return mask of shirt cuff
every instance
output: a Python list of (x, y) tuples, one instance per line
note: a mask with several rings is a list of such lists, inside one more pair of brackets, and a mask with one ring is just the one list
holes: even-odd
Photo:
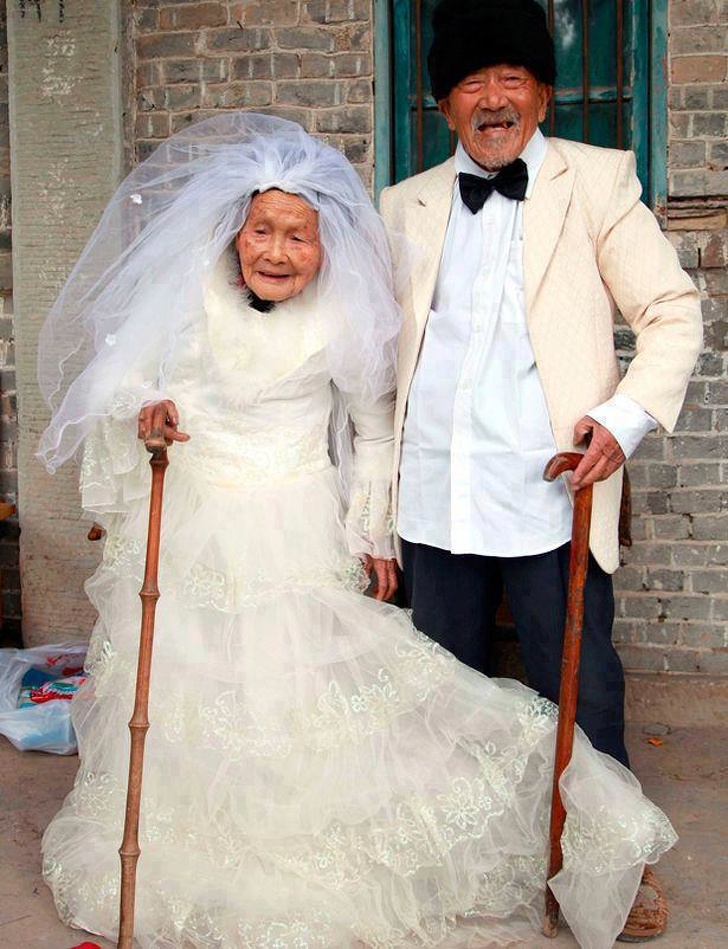
[(630, 458), (637, 448), (645, 435), (659, 426), (656, 420), (643, 409), (635, 400), (621, 393), (617, 393), (610, 399), (588, 412), (589, 416), (607, 428), (617, 441), (626, 458)]

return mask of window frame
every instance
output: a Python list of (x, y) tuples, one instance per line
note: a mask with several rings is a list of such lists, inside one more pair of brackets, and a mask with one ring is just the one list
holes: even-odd
[[(643, 199), (662, 220), (666, 214), (667, 192), (667, 26), (668, 0), (632, 0), (631, 17), (632, 36), (640, 37), (633, 51), (631, 146), (637, 157), (638, 173), (644, 185)], [(411, 104), (410, 69), (394, 70), (394, 62), (410, 63), (417, 52), (413, 47), (413, 0), (374, 0), (374, 48), (375, 60), (374, 133), (375, 158), (374, 189), (377, 197), (382, 188), (412, 173), (413, 161), (411, 138), (407, 126)]]

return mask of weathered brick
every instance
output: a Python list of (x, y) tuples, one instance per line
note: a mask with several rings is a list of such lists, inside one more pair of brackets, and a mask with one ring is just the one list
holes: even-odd
[(657, 624), (653, 623), (649, 625), (645, 632), (644, 643), (653, 647), (674, 647), (681, 643), (686, 623), (677, 621), (673, 622), (667, 621), (663, 621)]
[(682, 87), (681, 94), (682, 108), (689, 111), (708, 111), (712, 106), (712, 94), (714, 87), (702, 84)]
[(207, 118), (210, 118), (220, 113), (216, 110), (206, 110), (200, 109), (198, 110), (177, 112), (171, 115), (171, 126), (173, 134), (179, 131)]
[(623, 594), (616, 598), (616, 606), (617, 614), (622, 617), (641, 619), (652, 619), (656, 620), (660, 615), (662, 611), (661, 602), (657, 597), (653, 597), (636, 594), (632, 595), (628, 594)]
[(234, 11), (234, 18), (241, 21), (246, 25), (258, 25), (285, 26), (297, 24), (299, 20), (299, 0), (257, 0), (257, 2), (241, 4), (238, 9)]
[(300, 56), (300, 74), (302, 78), (332, 78), (336, 76), (335, 56), (322, 53), (306, 52)]
[(710, 409), (704, 408), (699, 409), (683, 409), (676, 424), (675, 431), (680, 432), (701, 432), (710, 433), (712, 425), (712, 413)]
[(726, 114), (718, 112), (703, 114), (694, 114), (692, 121), (692, 138), (703, 138), (724, 139), (726, 128)]
[(728, 545), (711, 544), (711, 543), (692, 541), (688, 544), (676, 544), (673, 550), (673, 562), (676, 567), (695, 568), (710, 566), (723, 566), (728, 565)]
[(703, 540), (728, 541), (728, 515), (723, 514), (721, 515), (696, 515), (691, 518), (692, 524), (692, 536), (697, 540)]
[(275, 102), (266, 109), (266, 113), (295, 122), (300, 125), (309, 132), (313, 132), (313, 111), (309, 109), (282, 105)]
[(712, 142), (708, 144), (708, 159), (709, 167), (716, 170), (725, 170), (728, 166), (728, 143), (721, 141), (719, 142)]
[(348, 28), (337, 32), (335, 46), (336, 50), (341, 52), (350, 51), (358, 51), (367, 52), (371, 51), (372, 46), (371, 37), (371, 30), (368, 24), (362, 24), (352, 28)]
[(671, 55), (702, 53), (724, 53), (725, 38), (722, 30), (717, 30), (714, 25), (701, 25), (691, 24), (686, 26), (673, 26), (670, 37)]
[(158, 11), (154, 9), (137, 10), (134, 16), (135, 27), (140, 34), (157, 31), (159, 26), (158, 19)]
[(715, 350), (728, 350), (728, 319), (711, 323), (706, 326), (704, 332), (704, 344), (707, 348)]
[(321, 108), (327, 108), (342, 105), (344, 100), (344, 91), (341, 84), (333, 81), (322, 81), (311, 80), (298, 82), (280, 81), (276, 86), (276, 101), (286, 105), (294, 105)]
[(725, 83), (719, 86), (712, 87), (711, 104), (712, 108), (724, 110), (728, 109), (728, 87)]
[(706, 404), (717, 406), (724, 406), (728, 405), (728, 380), (717, 379), (706, 384)]
[(712, 603), (710, 597), (702, 594), (693, 595), (685, 594), (662, 599), (662, 611), (665, 616), (673, 620), (710, 620), (712, 613)]
[(371, 143), (369, 138), (352, 135), (345, 135), (327, 134), (322, 136), (323, 140), (343, 153), (350, 162), (355, 165), (367, 161), (371, 159), (370, 150)]
[(720, 483), (721, 467), (719, 462), (712, 463), (690, 463), (680, 465), (677, 471), (677, 483), (682, 487), (696, 487)]
[(722, 622), (703, 623), (695, 621), (680, 624), (679, 645), (695, 648), (710, 649), (720, 649), (726, 646), (726, 627)]
[(664, 492), (640, 492), (634, 491), (632, 497), (632, 503), (633, 513), (636, 515), (646, 514), (661, 515), (668, 513), (667, 496)]
[(168, 137), (170, 130), (169, 114), (165, 112), (149, 111), (139, 113), (137, 118), (135, 131), (138, 138), (156, 138), (160, 139)]
[(299, 56), (295, 53), (270, 52), (254, 54), (234, 59), (232, 65), (232, 79), (258, 79), (267, 80), (296, 78), (299, 74)]
[[(728, 594), (728, 577), (724, 568), (716, 568), (712, 570), (694, 571), (690, 574), (691, 578), (692, 591), (699, 594)], [(721, 618), (728, 619), (728, 601), (726, 601), (726, 615)]]
[(628, 671), (668, 671), (668, 659), (664, 647), (654, 647), (635, 644), (620, 646), (618, 651), (624, 667)]
[(683, 268), (697, 268), (699, 264), (699, 250), (696, 234), (689, 232), (671, 232), (668, 236), (678, 255), (679, 262)]
[[(728, 587), (726, 581), (726, 572), (723, 570), (719, 571), (714, 571), (712, 582), (708, 579), (707, 574), (701, 576), (701, 581), (703, 586), (712, 586), (711, 593), (714, 594), (712, 599), (713, 609), (713, 617), (717, 622), (726, 623), (728, 620)], [(724, 645), (728, 644), (724, 641)], [(726, 632), (728, 635), (728, 628)]]
[(662, 514), (652, 518), (652, 529), (655, 540), (685, 540), (691, 536), (691, 521), (689, 515), (677, 514)]
[(706, 671), (706, 653), (704, 650), (690, 649), (685, 648), (672, 650), (665, 656), (666, 666), (666, 671), (693, 674)]
[(711, 460), (724, 457), (728, 452), (728, 438), (722, 436), (706, 438), (699, 435), (679, 435), (671, 438), (671, 444), (676, 459), (693, 458), (699, 460), (704, 459)]
[(649, 591), (664, 591), (675, 592), (684, 590), (684, 581), (685, 575), (683, 571), (679, 570), (655, 569), (647, 569), (644, 584), (644, 588)]
[(370, 7), (369, 0), (308, 0), (305, 5), (306, 13), (313, 22), (324, 24), (360, 21), (367, 21), (370, 15)]
[(331, 31), (311, 26), (312, 27), (283, 28), (276, 30), (277, 44), (284, 49), (313, 50), (333, 52), (336, 47), (336, 35)]
[(728, 268), (708, 268), (702, 271), (706, 292), (712, 295), (728, 295)]
[(671, 166), (675, 168), (701, 168), (705, 165), (708, 147), (706, 142), (677, 142), (670, 145), (670, 158)]
[(665, 457), (665, 440), (661, 437), (654, 435), (649, 435), (643, 439), (634, 455), (634, 459), (644, 461), (648, 460), (663, 461)]
[(190, 85), (178, 84), (167, 88), (164, 92), (164, 107), (173, 111), (178, 111), (188, 109), (196, 109), (202, 107), (202, 90), (200, 85), (196, 84)]
[(672, 562), (672, 545), (669, 543), (656, 541), (656, 542), (638, 540), (633, 536), (633, 545), (629, 552), (629, 556), (630, 562), (648, 564), (653, 567), (658, 566), (670, 566)]
[[(372, 79), (360, 79), (349, 84), (347, 89), (346, 100), (348, 104), (356, 104), (371, 103), (373, 99)], [(354, 131), (365, 131), (362, 129), (354, 129)]]
[(637, 591), (645, 588), (645, 580), (646, 568), (641, 565), (628, 565), (621, 566), (614, 576), (615, 590)]
[(207, 84), (202, 95), (201, 106), (206, 109), (237, 108), (258, 108), (267, 106), (272, 102), (273, 94), (273, 87), (271, 83), (263, 82), (235, 82), (215, 85)]
[(185, 33), (157, 33), (139, 37), (136, 46), (138, 56), (142, 59), (177, 58), (191, 56), (197, 52), (196, 46), (198, 34), (190, 32)]
[(218, 29), (206, 31), (203, 35), (206, 53), (212, 55), (230, 53), (242, 53), (269, 49), (271, 45), (271, 31), (263, 27), (250, 28)]
[(646, 476), (646, 482), (649, 487), (662, 489), (674, 487), (677, 483), (677, 470), (673, 465), (654, 463), (644, 465)]
[(702, 24), (712, 24), (718, 21), (717, 9), (714, 0), (674, 0), (670, 5), (670, 18), (672, 27), (678, 27), (683, 25), (692, 26), (698, 26)]
[(227, 21), (227, 9), (223, 3), (215, 2), (199, 2), (188, 4), (162, 7), (159, 11), (159, 22), (161, 30), (195, 30), (226, 25)]
[(197, 58), (195, 59), (173, 60), (165, 60), (161, 65), (163, 80), (165, 84), (171, 85), (179, 83), (191, 83), (203, 81), (225, 81), (228, 77), (228, 65), (227, 60), (220, 58)]
[(714, 412), (714, 428), (716, 432), (723, 433), (728, 432), (728, 409), (716, 409)]
[(671, 139), (673, 141), (687, 141), (690, 137), (691, 122), (693, 113), (686, 111), (679, 111), (671, 114), (669, 120)]
[(709, 190), (708, 177), (707, 171), (693, 170), (670, 170), (669, 175), (669, 184), (670, 194), (678, 196), (692, 196), (713, 193)]
[(318, 113), (316, 117), (316, 126), (318, 131), (329, 133), (361, 133), (365, 134), (371, 131), (372, 123), (372, 114), (369, 106), (357, 106), (345, 109)]

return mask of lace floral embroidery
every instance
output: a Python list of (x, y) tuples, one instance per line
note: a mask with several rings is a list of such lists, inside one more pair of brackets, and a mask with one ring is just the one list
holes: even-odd
[(365, 589), (368, 581), (359, 561), (347, 558), (339, 562), (333, 559), (329, 565), (302, 573), (274, 574), (267, 573), (263, 567), (246, 573), (245, 578), (220, 572), (199, 563), (194, 565), (185, 575), (182, 585), (183, 597), (189, 605), (210, 608), (225, 612), (237, 612), (246, 607), (298, 591), (305, 592), (314, 589), (333, 588), (361, 592)]
[(242, 920), (238, 926), (238, 933), (242, 939), (241, 949), (326, 949), (333, 944), (333, 928), (330, 914), (320, 910), (312, 910), (309, 917), (305, 917), (301, 914), (287, 914), (281, 919), (264, 921), (254, 924)]
[(656, 839), (661, 849), (666, 850), (676, 842), (677, 836), (661, 812), (648, 801), (644, 801), (645, 809), (638, 817), (623, 815), (603, 804), (587, 815), (582, 813), (578, 820), (567, 817), (562, 843), (565, 861), (573, 868), (592, 874), (604, 873), (616, 867), (625, 868), (647, 860), (654, 851)]

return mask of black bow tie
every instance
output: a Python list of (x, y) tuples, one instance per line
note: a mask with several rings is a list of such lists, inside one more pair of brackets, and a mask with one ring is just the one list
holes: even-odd
[(477, 213), (494, 190), (511, 199), (523, 200), (525, 196), (528, 182), (528, 173), (526, 163), (519, 158), (503, 168), (491, 179), (466, 173), (459, 173), (458, 177), (461, 199), (473, 214)]

